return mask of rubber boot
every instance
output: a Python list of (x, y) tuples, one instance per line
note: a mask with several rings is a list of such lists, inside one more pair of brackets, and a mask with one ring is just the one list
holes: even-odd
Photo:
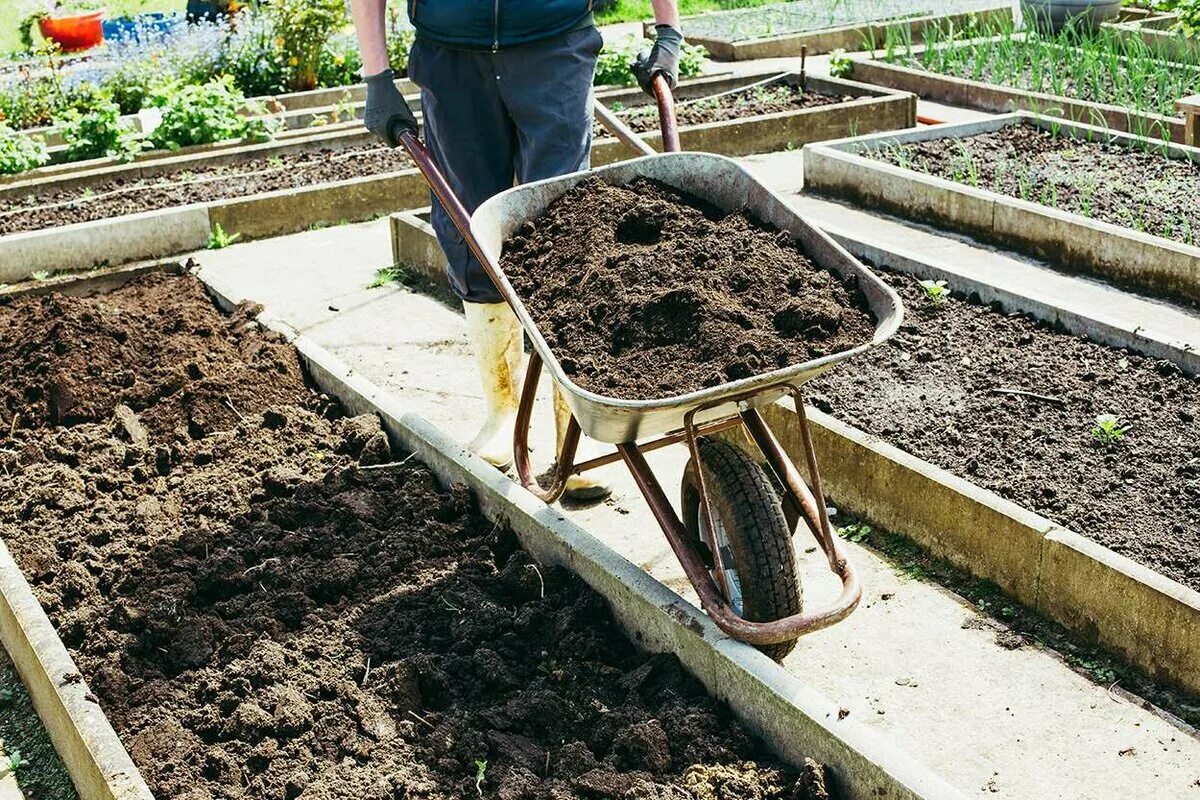
[[(579, 502), (594, 502), (605, 498), (611, 494), (612, 490), (608, 484), (597, 480), (587, 474), (575, 474), (568, 477), (564, 498)], [(561, 452), (567, 429), (571, 416), (571, 411), (560, 391), (558, 385), (553, 385), (553, 400), (556, 435), (556, 455)]]
[(490, 304), (464, 303), (468, 335), (480, 375), (487, 414), (484, 424), (468, 447), (489, 463), (504, 471), (512, 464), (514, 448), (513, 439), (519, 396), (519, 375), (523, 353), (523, 333), (520, 323), (509, 305), (503, 302)]

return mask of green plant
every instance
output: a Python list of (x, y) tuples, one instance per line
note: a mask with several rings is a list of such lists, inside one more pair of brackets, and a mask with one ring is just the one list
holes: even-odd
[(479, 796), (483, 797), (482, 785), (485, 779), (488, 764), (486, 760), (476, 760), (474, 763), (476, 768), (475, 783), (475, 787)]
[(1174, 10), (1179, 18), (1173, 29), (1188, 37), (1196, 37), (1200, 32), (1200, 0), (1178, 0), (1174, 4)]
[(1094, 439), (1107, 446), (1111, 446), (1119, 442), (1125, 435), (1131, 426), (1123, 424), (1121, 420), (1117, 415), (1109, 414), (1101, 414), (1096, 417), (1091, 433)]
[(205, 144), (231, 139), (265, 140), (270, 138), (278, 127), (278, 120), (272, 117), (250, 116), (259, 109), (246, 107), (247, 114), (242, 114), (243, 107), (248, 105), (242, 93), (234, 87), (230, 77), (226, 76), (203, 85), (188, 85), (181, 88), (168, 87), (154, 101), (162, 106), (162, 120), (149, 137), (155, 147), (174, 149), (185, 146)]
[(34, 280), (40, 282), (48, 280), (52, 277), (53, 273), (48, 270), (38, 270), (30, 273), (30, 277)]
[(15, 174), (36, 168), (48, 162), (49, 154), (45, 142), (41, 138), (28, 135), (15, 131), (4, 123), (0, 121), (0, 174)]
[(854, 63), (843, 48), (837, 48), (830, 54), (829, 65), (829, 74), (834, 77), (841, 78), (848, 78), (853, 74), (854, 68)]
[(406, 75), (410, 50), (415, 38), (415, 30), (408, 24), (407, 16), (400, 3), (392, 3), (387, 6), (386, 26), (387, 30), (387, 46), (389, 63), (394, 72), (398, 76)]
[(208, 249), (222, 249), (238, 241), (241, 237), (240, 233), (229, 234), (223, 228), (220, 223), (216, 223), (210, 232), (208, 244)]
[(948, 298), (951, 293), (945, 280), (920, 280), (919, 283), (924, 292), (926, 297), (931, 303), (935, 307), (942, 305)]
[(871, 526), (861, 522), (855, 522), (837, 529), (838, 535), (845, 540), (857, 543), (861, 543), (868, 540), (872, 532)]
[(99, 98), (91, 106), (86, 112), (71, 108), (62, 116), (55, 120), (66, 148), (66, 161), (77, 161), (95, 158), (115, 158), (122, 162), (131, 160), (144, 147), (141, 135), (120, 123), (121, 110), (117, 103), (107, 99)]
[(0, 779), (16, 773), (22, 768), (28, 765), (28, 761), (23, 758), (19, 749), (14, 749), (9, 753), (0, 759)]
[(373, 288), (379, 288), (392, 283), (402, 283), (407, 280), (408, 276), (404, 266), (400, 264), (393, 264), (379, 269), (376, 271), (374, 279), (367, 286), (368, 289)]
[(276, 41), (282, 53), (284, 63), (288, 71), (287, 84), (291, 90), (305, 90), (317, 88), (318, 70), (322, 52), (330, 38), (336, 31), (347, 23), (346, 5), (344, 0), (275, 0), (268, 8), (267, 12), (276, 32)]

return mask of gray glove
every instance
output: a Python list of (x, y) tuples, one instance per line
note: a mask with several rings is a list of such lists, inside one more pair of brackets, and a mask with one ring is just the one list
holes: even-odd
[(413, 113), (394, 83), (394, 72), (389, 68), (377, 74), (365, 77), (366, 97), (364, 120), (366, 128), (392, 147), (398, 146), (400, 135), (407, 130), (415, 135), (418, 131), (418, 124)]
[(662, 74), (670, 88), (675, 88), (678, 80), (678, 59), (683, 40), (682, 33), (670, 25), (660, 24), (655, 27), (656, 33), (655, 43), (649, 53), (640, 54), (633, 65), (634, 74), (643, 91), (653, 96), (652, 82), (655, 75)]

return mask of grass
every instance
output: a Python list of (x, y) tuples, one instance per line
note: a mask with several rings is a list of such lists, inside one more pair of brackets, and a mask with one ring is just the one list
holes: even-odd
[[(647, 20), (652, 17), (652, 9), (649, 0), (619, 0), (614, 7), (597, 15), (597, 23), (602, 25), (623, 22)], [(753, 7), (779, 2), (779, 0), (680, 0), (679, 5), (680, 16), (684, 16), (713, 11), (720, 11)]]
[[(18, 51), (20, 46), (17, 30), (19, 24), (27, 12), (25, 0), (0, 0), (0, 54), (6, 54)], [(178, 11), (182, 13), (186, 6), (186, 0), (106, 0), (107, 18), (152, 11)]]

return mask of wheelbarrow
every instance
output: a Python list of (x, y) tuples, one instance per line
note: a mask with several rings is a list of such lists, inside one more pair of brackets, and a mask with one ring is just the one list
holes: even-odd
[[(415, 134), (405, 131), (399, 137), (469, 246), (521, 322), (533, 348), (525, 374), (514, 435), (514, 461), (520, 484), (549, 505), (561, 497), (569, 476), (622, 460), (626, 464), (709, 617), (729, 636), (753, 645), (781, 660), (801, 635), (830, 626), (850, 615), (861, 598), (861, 582), (830, 522), (802, 393), (803, 385), (828, 369), (886, 340), (899, 326), (903, 312), (900, 299), (892, 289), (731, 159), (707, 153), (680, 153), (671, 89), (660, 75), (653, 83), (665, 151), (659, 155), (598, 102), (595, 115), (611, 132), (646, 156), (600, 168), (518, 186), (489, 199), (470, 216)], [(608, 398), (579, 387), (567, 376), (499, 265), (503, 242), (525, 222), (540, 216), (551, 202), (585, 179), (596, 178), (620, 186), (638, 177), (651, 178), (708, 201), (727, 212), (742, 209), (794, 237), (814, 262), (845, 278), (855, 277), (878, 323), (871, 341), (851, 350), (679, 396), (649, 400)], [(528, 443), (532, 413), (543, 364), (572, 412), (549, 486), (538, 485), (531, 466)], [(801, 517), (823, 551), (830, 569), (841, 581), (841, 593), (830, 606), (805, 610), (792, 539)], [(645, 453), (682, 442), (691, 455), (681, 487), (682, 520), (646, 460)], [(760, 408), (790, 397), (798, 419), (808, 479), (807, 483), (764, 419)], [(580, 462), (575, 459), (581, 435), (615, 446), (615, 452)], [(763, 459), (716, 433), (742, 427)]]

